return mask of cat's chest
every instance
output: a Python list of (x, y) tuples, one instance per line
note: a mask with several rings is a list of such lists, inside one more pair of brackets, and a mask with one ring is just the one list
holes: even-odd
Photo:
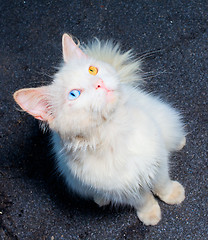
[[(95, 132), (91, 141), (87, 141), (87, 145), (82, 139), (76, 139), (77, 143), (73, 142), (73, 147), (70, 152), (62, 155), (63, 145), (60, 138), (55, 141), (56, 151), (59, 160), (58, 162), (60, 170), (68, 180), (69, 184), (72, 182), (76, 182), (76, 179), (84, 185), (97, 189), (101, 189), (107, 191), (111, 191), (121, 189), (125, 189), (130, 187), (134, 188), (143, 182), (147, 181), (154, 178), (155, 171), (155, 159), (159, 159), (157, 141), (156, 137), (157, 133), (155, 130), (154, 125), (148, 118), (141, 114), (133, 114), (129, 110), (129, 114), (121, 115), (121, 118), (116, 119), (111, 125), (107, 125), (103, 131)], [(124, 121), (124, 119), (128, 119), (131, 114), (131, 121)], [(90, 145), (92, 149), (88, 151), (86, 147)], [(94, 150), (94, 146), (98, 146)], [(76, 149), (78, 145), (80, 148)]]
[(137, 174), (133, 165), (133, 162), (129, 161), (130, 162), (126, 161), (126, 156), (125, 152), (120, 151), (120, 153), (116, 152), (113, 148), (109, 148), (108, 150), (97, 153), (86, 153), (81, 156), (79, 160), (71, 161), (69, 160), (67, 164), (73, 174), (86, 185), (93, 187), (97, 189), (101, 189), (107, 191), (111, 191), (121, 189), (129, 185), (133, 185), (135, 181)]

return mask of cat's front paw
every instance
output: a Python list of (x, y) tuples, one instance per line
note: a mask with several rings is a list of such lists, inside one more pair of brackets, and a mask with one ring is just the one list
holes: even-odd
[(100, 207), (108, 205), (108, 204), (111, 202), (99, 196), (95, 196), (94, 198), (94, 202)]
[(164, 195), (159, 195), (160, 199), (166, 203), (169, 204), (180, 204), (185, 198), (185, 192), (184, 188), (180, 183), (176, 181), (172, 181), (171, 188), (171, 189), (168, 194)]
[(155, 204), (154, 204), (148, 209), (144, 209), (144, 210), (142, 209), (137, 211), (137, 215), (140, 220), (146, 225), (154, 225), (158, 224), (158, 223), (161, 219), (161, 211), (158, 203), (155, 200)]

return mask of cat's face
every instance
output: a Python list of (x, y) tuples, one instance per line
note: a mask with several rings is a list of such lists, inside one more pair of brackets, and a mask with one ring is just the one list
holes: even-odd
[(69, 131), (76, 134), (80, 131), (80, 133), (88, 129), (96, 127), (111, 116), (115, 110), (119, 100), (119, 85), (117, 73), (114, 68), (107, 64), (90, 58), (86, 57), (76, 58), (72, 59), (66, 63), (56, 75), (53, 83), (50, 88), (52, 98), (52, 104), (54, 107), (54, 113), (55, 117), (53, 127), (57, 130), (63, 132)]
[(120, 99), (120, 87), (116, 70), (108, 64), (88, 57), (74, 42), (67, 34), (64, 34), (62, 40), (64, 64), (55, 76), (51, 85), (45, 87), (24, 89), (15, 92), (14, 97), (17, 103), (26, 111), (37, 119), (48, 122), (49, 126), (61, 134), (62, 136), (70, 134), (81, 135), (90, 131), (109, 119), (115, 111)]

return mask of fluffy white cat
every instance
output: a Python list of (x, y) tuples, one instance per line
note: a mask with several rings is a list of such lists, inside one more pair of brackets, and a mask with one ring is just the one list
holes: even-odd
[(109, 203), (116, 204), (126, 204), (134, 207), (140, 220), (147, 225), (155, 225), (161, 220), (161, 210), (153, 195), (157, 195), (160, 199), (169, 204), (180, 204), (185, 198), (183, 186), (176, 181), (172, 181), (169, 176), (168, 158), (171, 151), (180, 150), (185, 144), (185, 132), (178, 112), (159, 99), (136, 88), (134, 82), (142, 80), (141, 74), (140, 61), (132, 59), (132, 52), (121, 53), (118, 45), (108, 42), (102, 42), (96, 40), (86, 46), (78, 46), (69, 35), (64, 34), (62, 39), (63, 55), (64, 62), (54, 77), (53, 81), (50, 85), (37, 88), (22, 89), (14, 93), (14, 98), (21, 108), (38, 119), (46, 123), (52, 131), (52, 138), (59, 171), (63, 176), (69, 188), (86, 198), (92, 198), (100, 207)]

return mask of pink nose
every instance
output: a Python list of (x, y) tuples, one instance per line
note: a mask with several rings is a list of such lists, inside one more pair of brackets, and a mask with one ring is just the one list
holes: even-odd
[(97, 89), (102, 88), (106, 89), (106, 87), (102, 79), (100, 79), (96, 82), (95, 87)]

